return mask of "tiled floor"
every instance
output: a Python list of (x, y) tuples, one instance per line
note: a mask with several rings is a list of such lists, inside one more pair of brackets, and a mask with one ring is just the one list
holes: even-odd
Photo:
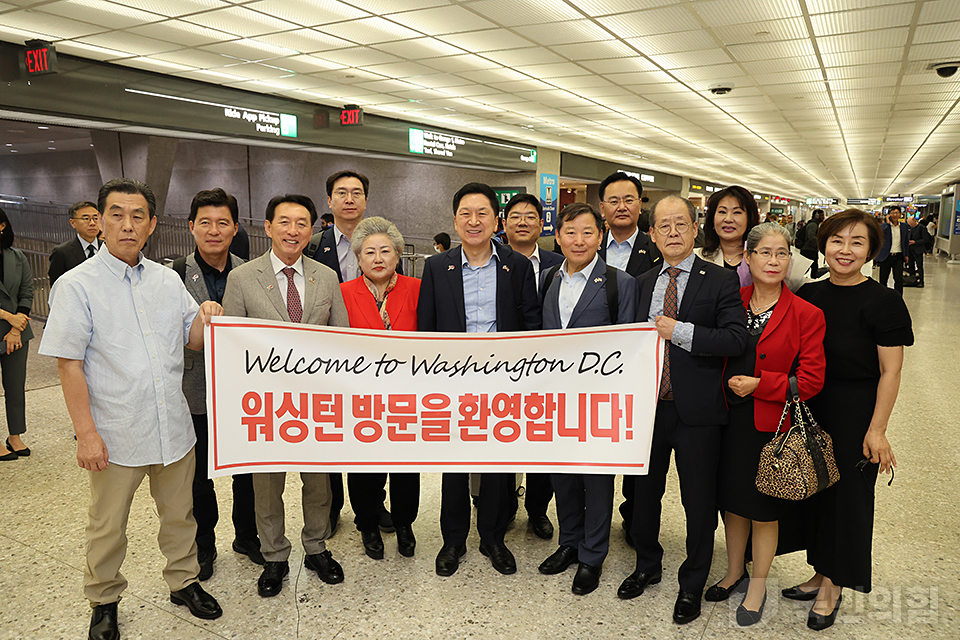
[[(506, 538), (520, 566), (515, 576), (500, 576), (478, 552), (475, 531), (459, 573), (440, 579), (432, 570), (439, 545), (439, 477), (424, 476), (416, 556), (410, 560), (397, 555), (394, 536), (386, 535), (387, 557), (379, 562), (364, 557), (350, 511), (329, 546), (345, 568), (346, 582), (330, 587), (302, 567), (302, 552), (295, 543), (290, 579), (280, 596), (267, 600), (257, 597), (255, 584), (260, 569), (230, 550), (229, 479), (217, 479), (222, 512), (216, 573), (204, 586), (218, 598), (226, 614), (218, 620), (204, 623), (170, 602), (159, 572), (163, 561), (156, 544), (157, 517), (145, 483), (134, 502), (129, 525), (130, 546), (123, 571), (131, 583), (120, 606), (120, 629), (123, 638), (267, 638), (275, 640), (298, 638), (492, 638), (791, 638), (816, 635), (804, 627), (808, 604), (791, 602), (776, 596), (780, 588), (807, 579), (809, 572), (800, 554), (776, 559), (771, 577), (770, 596), (762, 624), (741, 630), (733, 617), (738, 598), (716, 605), (705, 602), (702, 617), (683, 628), (672, 624), (671, 615), (683, 545), (683, 521), (674, 474), (664, 506), (662, 542), (666, 550), (663, 582), (632, 602), (617, 601), (616, 588), (633, 567), (633, 554), (624, 542), (618, 514), (600, 588), (586, 598), (569, 593), (573, 569), (561, 576), (541, 576), (535, 568), (556, 546), (533, 536), (522, 513)], [(873, 594), (846, 594), (837, 624), (822, 635), (837, 638), (960, 638), (960, 492), (957, 488), (960, 444), (960, 267), (929, 260), (927, 288), (906, 290), (905, 297), (913, 315), (917, 345), (907, 350), (902, 386), (889, 432), (900, 466), (894, 486), (878, 485)], [(82, 597), (83, 537), (88, 490), (84, 472), (76, 466), (71, 428), (57, 379), (55, 362), (37, 355), (33, 341), (28, 386), (28, 444), (34, 451), (32, 458), (0, 463), (3, 521), (0, 532), (0, 638), (86, 638), (90, 610)], [(292, 475), (287, 495), (291, 531), (298, 529), (298, 490)], [(725, 554), (722, 530), (717, 534), (712, 582), (722, 577)]]

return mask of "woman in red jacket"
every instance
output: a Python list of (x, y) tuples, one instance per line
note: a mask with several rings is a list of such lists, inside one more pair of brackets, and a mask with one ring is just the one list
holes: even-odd
[(754, 283), (740, 290), (746, 311), (749, 337), (747, 351), (740, 357), (729, 361), (727, 367), (730, 420), (723, 436), (718, 484), (718, 504), (724, 515), (728, 560), (727, 575), (708, 590), (704, 598), (709, 601), (726, 600), (735, 589), (749, 579), (744, 564), (746, 545), (752, 533), (753, 577), (736, 615), (739, 625), (747, 626), (760, 621), (766, 600), (766, 579), (777, 548), (779, 514), (784, 502), (759, 492), (755, 483), (761, 448), (771, 439), (779, 424), (788, 393), (790, 376), (796, 376), (800, 398), (806, 400), (818, 393), (823, 385), (825, 369), (823, 342), (825, 331), (824, 315), (819, 309), (794, 295), (783, 283), (789, 269), (791, 253), (788, 233), (777, 223), (764, 223), (753, 228), (747, 236), (746, 258)]
[[(366, 218), (356, 226), (350, 245), (355, 253), (362, 273), (358, 278), (340, 284), (351, 327), (380, 330), (416, 331), (420, 280), (396, 274), (404, 243), (403, 238), (394, 224), (380, 217)], [(349, 473), (348, 488), (357, 528), (361, 533), (365, 553), (372, 559), (383, 559), (384, 547), (379, 528), (379, 508), (383, 501), (387, 473)], [(396, 528), (398, 552), (409, 558), (414, 555), (416, 540), (411, 526), (418, 513), (420, 481), (418, 473), (391, 473), (390, 488), (392, 518)]]

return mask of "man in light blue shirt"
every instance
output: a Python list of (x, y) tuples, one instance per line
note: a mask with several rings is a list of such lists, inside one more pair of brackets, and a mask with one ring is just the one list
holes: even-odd
[(199, 307), (174, 272), (144, 258), (141, 250), (157, 225), (154, 194), (147, 185), (130, 179), (116, 179), (100, 188), (98, 207), (103, 217), (105, 250), (61, 276), (51, 293), (51, 309), (39, 354), (57, 357), (64, 397), (77, 437), (77, 464), (87, 470), (91, 487), (84, 592), (94, 609), (88, 638), (102, 640), (118, 639), (117, 603), (127, 583), (120, 570), (126, 551), (125, 528), (133, 496), (147, 474), (160, 519), (159, 545), (168, 562), (162, 574), (171, 591), (171, 603), (186, 605), (194, 616), (210, 620), (223, 614), (217, 601), (200, 587), (191, 488), (195, 470), (194, 435), (188, 406), (182, 391), (183, 348), (200, 349), (203, 344), (203, 326), (214, 315), (223, 315), (222, 306), (209, 300)]

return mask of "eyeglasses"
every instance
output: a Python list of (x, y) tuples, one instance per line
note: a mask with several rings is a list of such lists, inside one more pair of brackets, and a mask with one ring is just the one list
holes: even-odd
[(332, 192), (334, 196), (339, 199), (345, 199), (348, 194), (355, 200), (365, 199), (365, 195), (364, 191), (360, 189), (356, 189), (349, 191), (345, 189), (337, 189)]
[(775, 256), (779, 260), (788, 260), (791, 256), (791, 251), (779, 250), (775, 252), (771, 251), (768, 249), (761, 249), (752, 251), (766, 261)]
[(662, 236), (668, 236), (674, 228), (678, 234), (682, 235), (686, 233), (691, 227), (690, 223), (684, 222), (678, 222), (674, 224), (665, 223), (658, 225), (655, 229), (658, 234)]
[(85, 224), (88, 224), (92, 221), (98, 220), (98, 216), (88, 216), (84, 216), (76, 217), (72, 218), (77, 221), (81, 222)]
[(611, 197), (603, 201), (603, 202), (612, 207), (618, 207), (621, 203), (625, 206), (629, 207), (634, 205), (639, 201), (637, 198), (630, 196), (621, 198), (617, 197)]
[(512, 222), (518, 222), (523, 221), (531, 224), (535, 224), (539, 220), (539, 216), (534, 213), (518, 214), (520, 213), (513, 213), (509, 215), (508, 214), (507, 219)]

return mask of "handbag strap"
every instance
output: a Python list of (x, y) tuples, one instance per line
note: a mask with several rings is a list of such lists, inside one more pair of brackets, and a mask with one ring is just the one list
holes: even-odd
[(789, 385), (789, 391), (788, 402), (796, 403), (800, 401), (798, 387), (798, 383), (797, 379), (795, 375), (791, 375), (788, 379)]

